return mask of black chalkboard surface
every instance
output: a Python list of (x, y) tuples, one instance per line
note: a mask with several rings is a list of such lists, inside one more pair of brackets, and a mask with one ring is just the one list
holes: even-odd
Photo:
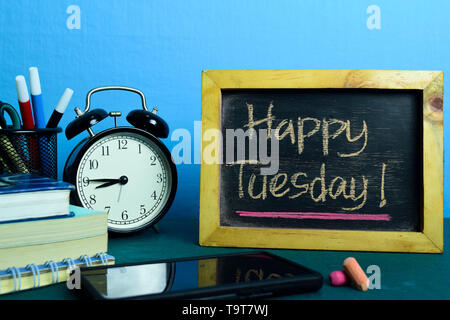
[[(355, 230), (422, 231), (422, 184), (422, 114), (423, 90), (355, 89), (235, 89), (222, 90), (221, 129), (224, 138), (223, 149), (223, 163), (220, 167), (220, 225), (238, 227), (289, 228)], [(265, 129), (266, 133), (273, 134), (272, 139), (279, 139), (279, 169), (275, 174), (261, 175), (261, 169), (268, 166), (249, 162), (248, 160), (260, 160), (261, 145), (256, 144), (258, 152), (258, 159), (249, 158), (252, 140), (246, 138), (246, 158), (238, 159), (238, 137), (234, 136), (233, 149), (226, 138), (234, 130), (241, 128), (244, 132), (250, 128), (255, 129), (257, 134), (249, 134), (254, 138), (262, 137), (258, 130)], [(270, 143), (266, 138), (267, 149), (272, 152)]]

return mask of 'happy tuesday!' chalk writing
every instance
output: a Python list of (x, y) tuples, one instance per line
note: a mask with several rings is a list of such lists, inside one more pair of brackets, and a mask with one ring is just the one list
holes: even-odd
[[(390, 216), (386, 214), (363, 214), (354, 212), (363, 208), (367, 202), (369, 179), (363, 175), (358, 178), (353, 177), (349, 179), (339, 176), (327, 177), (326, 163), (321, 163), (318, 169), (318, 173), (311, 180), (305, 172), (296, 172), (290, 175), (281, 171), (272, 176), (251, 174), (248, 180), (244, 178), (244, 166), (255, 165), (250, 161), (239, 162), (238, 194), (240, 199), (247, 198), (265, 200), (270, 196), (277, 198), (295, 199), (301, 197), (308, 197), (316, 203), (323, 203), (341, 198), (352, 201), (353, 205), (340, 208), (345, 213), (319, 212), (274, 212), (236, 211), (239, 216), (281, 218), (310, 219), (345, 220), (373, 220), (390, 221)], [(275, 127), (273, 126), (274, 116), (274, 103), (269, 104), (266, 117), (255, 121), (253, 111), (255, 106), (247, 103), (248, 121), (243, 128), (255, 129), (265, 125), (267, 132), (267, 139), (274, 138), (280, 141), (287, 139), (292, 145), (296, 145), (298, 156), (305, 152), (305, 141), (315, 135), (322, 135), (322, 150), (323, 156), (328, 157), (330, 153), (329, 146), (331, 142), (341, 135), (346, 136), (344, 141), (359, 148), (352, 153), (336, 152), (338, 158), (350, 158), (357, 157), (363, 153), (367, 146), (368, 141), (369, 129), (365, 120), (357, 124), (353, 123), (349, 120), (335, 119), (320, 119), (309, 117), (299, 117), (295, 120), (289, 119), (284, 119)], [(380, 166), (380, 178), (378, 182), (380, 186), (380, 196), (379, 209), (387, 204), (384, 187), (387, 164), (383, 163)], [(351, 131), (358, 132), (352, 135)]]

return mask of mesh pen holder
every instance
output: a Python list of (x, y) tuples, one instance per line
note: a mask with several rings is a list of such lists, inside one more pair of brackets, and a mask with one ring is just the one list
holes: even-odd
[(4, 129), (0, 130), (0, 173), (30, 173), (57, 179), (57, 134), (61, 132), (62, 128), (44, 128), (46, 129), (20, 130)]

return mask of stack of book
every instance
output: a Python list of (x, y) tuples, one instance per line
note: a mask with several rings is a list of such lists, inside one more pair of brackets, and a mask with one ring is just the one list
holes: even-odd
[(33, 288), (67, 280), (69, 276), (68, 269), (76, 265), (85, 266), (91, 266), (114, 263), (114, 257), (106, 255), (108, 238), (107, 229), (107, 213), (69, 205), (69, 196), (74, 187), (68, 183), (30, 174), (0, 175), (0, 294)]

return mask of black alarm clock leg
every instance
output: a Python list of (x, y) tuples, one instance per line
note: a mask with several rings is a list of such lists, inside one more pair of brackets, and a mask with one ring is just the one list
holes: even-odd
[(156, 224), (155, 223), (152, 227), (153, 231), (156, 233), (160, 233), (160, 231)]

